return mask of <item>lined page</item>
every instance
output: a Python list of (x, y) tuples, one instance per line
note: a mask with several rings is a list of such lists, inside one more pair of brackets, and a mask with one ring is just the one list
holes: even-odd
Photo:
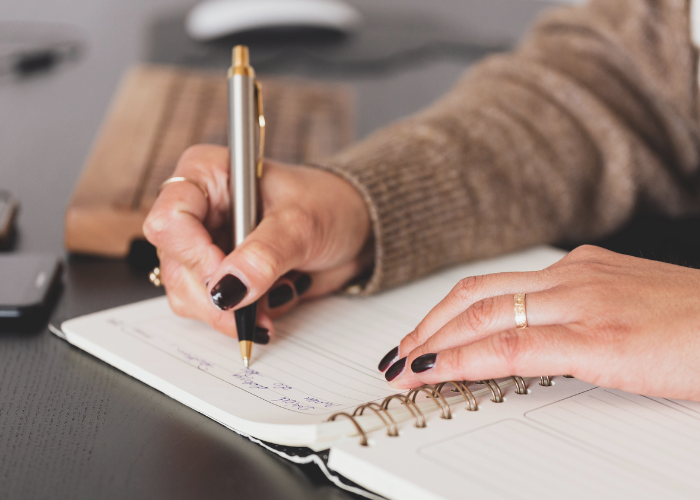
[(404, 318), (398, 313), (382, 314), (361, 307), (360, 301), (344, 298), (332, 298), (308, 306), (288, 320), (279, 323), (274, 343), (267, 346), (254, 346), (254, 362), (249, 369), (242, 366), (237, 340), (217, 333), (204, 324), (179, 318), (166, 309), (159, 315), (141, 320), (124, 321), (119, 325), (125, 334), (215, 378), (281, 409), (291, 412), (322, 416), (351, 409), (366, 402), (382, 399), (394, 393), (376, 367), (381, 356), (397, 343), (414, 325), (413, 320)]
[(165, 298), (154, 299), (90, 315), (66, 322), (62, 327), (70, 342), (178, 400), (231, 426), (241, 425), (240, 419), (261, 424), (317, 424), (325, 421), (333, 413), (352, 410), (363, 403), (381, 400), (397, 391), (390, 388), (377, 368), (378, 361), (417, 325), (425, 314), (446, 295), (459, 279), (472, 275), (508, 271), (525, 271), (541, 269), (559, 260), (564, 252), (543, 247), (491, 260), (453, 268), (396, 290), (367, 298), (334, 296), (301, 305), (285, 317), (275, 322), (275, 336), (267, 346), (255, 346), (251, 367), (246, 369), (241, 362), (237, 340), (215, 331), (204, 323), (177, 317), (169, 308)]
[(507, 420), (423, 449), (422, 454), (462, 477), (491, 490), (493, 494), (503, 498), (520, 499), (540, 498), (545, 499), (641, 498), (650, 497), (662, 498), (669, 493), (664, 487), (644, 480), (629, 470), (611, 467), (600, 458), (543, 431), (516, 420)]
[(594, 450), (602, 453), (626, 467), (638, 470), (641, 474), (653, 476), (690, 486), (697, 481), (700, 450), (700, 414), (692, 416), (659, 400), (615, 390), (599, 388), (546, 407), (526, 413), (526, 418), (557, 431)]

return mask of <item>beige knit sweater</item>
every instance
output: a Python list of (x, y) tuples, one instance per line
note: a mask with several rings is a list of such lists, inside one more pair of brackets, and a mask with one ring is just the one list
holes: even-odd
[(583, 241), (610, 233), (638, 212), (654, 211), (676, 216), (700, 211), (700, 140), (696, 51), (690, 39), (689, 0), (593, 0), (585, 6), (561, 8), (546, 13), (515, 52), (491, 57), (470, 69), (456, 87), (428, 109), (384, 129), (321, 165), (339, 174), (358, 187), (369, 207), (374, 227), (376, 251), (374, 272), (364, 291), (371, 293), (407, 282), (454, 263), (486, 257), (537, 244), (564, 241)]

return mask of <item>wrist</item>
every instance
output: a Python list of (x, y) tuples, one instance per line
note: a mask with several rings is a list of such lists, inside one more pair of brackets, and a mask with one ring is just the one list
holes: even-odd
[[(340, 245), (341, 253), (345, 254), (344, 262), (353, 262), (358, 270), (355, 277), (368, 276), (363, 282), (367, 282), (371, 276), (375, 261), (375, 230), (368, 200), (364, 197), (361, 190), (340, 173), (326, 169), (322, 166), (311, 165), (303, 168), (307, 168), (313, 172), (313, 176), (316, 181), (314, 190), (320, 202), (316, 205), (324, 213), (318, 214), (318, 218), (326, 228), (324, 233), (335, 235), (331, 238)], [(354, 278), (351, 282), (356, 283)]]

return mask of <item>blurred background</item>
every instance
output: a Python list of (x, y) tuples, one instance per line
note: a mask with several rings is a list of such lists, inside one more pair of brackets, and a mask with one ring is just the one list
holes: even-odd
[[(11, 191), (22, 202), (16, 250), (61, 252), (63, 248), (63, 212), (124, 70), (139, 61), (205, 67), (224, 72), (229, 63), (231, 44), (241, 40), (251, 45), (254, 65), (261, 76), (280, 75), (346, 82), (354, 89), (356, 104), (356, 137), (361, 138), (381, 126), (424, 107), (448, 89), (468, 66), (488, 53), (512, 47), (541, 10), (560, 2), (537, 0), (415, 0), (347, 0), (362, 16), (362, 23), (349, 35), (302, 31), (259, 32), (207, 43), (196, 42), (186, 35), (183, 22), (188, 11), (197, 3), (192, 0), (0, 0), (0, 187)], [(54, 47), (60, 54), (53, 63), (40, 59), (26, 62), (23, 75), (13, 71), (17, 54)]]

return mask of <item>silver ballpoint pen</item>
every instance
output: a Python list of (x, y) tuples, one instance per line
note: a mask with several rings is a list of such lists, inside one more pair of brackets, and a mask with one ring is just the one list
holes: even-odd
[[(265, 123), (263, 113), (261, 87), (250, 64), (248, 47), (239, 45), (233, 48), (233, 63), (228, 73), (229, 109), (230, 183), (230, 188), (233, 229), (233, 247), (238, 247), (255, 228), (258, 220), (258, 181), (262, 174)], [(241, 354), (245, 367), (250, 365), (257, 312), (257, 302), (234, 311)], [(259, 151), (256, 159), (255, 139), (257, 126), (260, 126)]]

